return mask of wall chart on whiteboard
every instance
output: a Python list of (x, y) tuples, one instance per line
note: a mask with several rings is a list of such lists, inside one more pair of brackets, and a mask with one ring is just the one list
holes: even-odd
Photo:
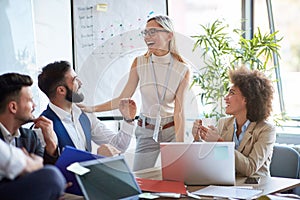
[[(123, 88), (127, 80), (132, 61), (138, 55), (144, 54), (147, 50), (140, 32), (144, 27), (147, 20), (153, 16), (162, 14), (166, 15), (167, 9), (167, 5), (166, 1), (156, 0), (121, 0), (117, 1), (111, 0), (102, 1), (90, 0), (72, 0), (72, 14), (74, 53), (74, 61), (75, 69), (83, 84), (82, 88), (86, 97), (85, 104), (97, 104), (108, 100), (119, 94)], [(109, 115), (115, 115), (110, 112)]]

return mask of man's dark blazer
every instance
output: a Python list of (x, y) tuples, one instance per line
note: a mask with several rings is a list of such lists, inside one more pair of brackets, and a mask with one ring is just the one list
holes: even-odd
[[(15, 138), (16, 143), (16, 147), (22, 148), (23, 146), (27, 151), (29, 153), (33, 153), (40, 156), (44, 158), (44, 164), (53, 164), (56, 162), (57, 158), (58, 157), (54, 157), (48, 154), (42, 146), (42, 145), (37, 135), (33, 130), (20, 127), (22, 128), (19, 128), (20, 133), (20, 137), (19, 138)], [(0, 137), (3, 141), (4, 139), (3, 135), (0, 129)]]

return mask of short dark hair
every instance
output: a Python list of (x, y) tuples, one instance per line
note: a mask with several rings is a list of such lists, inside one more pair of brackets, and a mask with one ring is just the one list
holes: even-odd
[(274, 89), (271, 81), (263, 72), (256, 70), (251, 70), (243, 66), (235, 70), (231, 70), (229, 75), (230, 79), (234, 86), (238, 87), (242, 94), (246, 99), (247, 117), (251, 122), (255, 121), (258, 122), (267, 119), (270, 115), (272, 111), (272, 104)]
[(38, 86), (42, 92), (43, 91), (46, 94), (49, 99), (53, 97), (55, 95), (55, 91), (58, 86), (65, 83), (65, 75), (71, 68), (71, 66), (69, 62), (65, 61), (57, 61), (53, 63), (51, 63), (42, 68), (42, 72), (38, 75)]
[(33, 84), (33, 80), (30, 76), (17, 73), (5, 73), (0, 76), (0, 94), (1, 92), (0, 99), (0, 113), (4, 113), (6, 105), (12, 100), (18, 100), (22, 87), (28, 87), (32, 85)]

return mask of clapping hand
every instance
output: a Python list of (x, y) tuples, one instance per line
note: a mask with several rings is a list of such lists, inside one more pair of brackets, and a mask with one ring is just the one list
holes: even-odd
[(199, 141), (201, 139), (208, 142), (223, 141), (223, 140), (220, 136), (217, 128), (211, 125), (207, 126), (202, 125), (202, 120), (195, 120), (192, 131), (193, 136), (195, 141)]
[(192, 134), (194, 138), (194, 141), (200, 141), (200, 127), (202, 124), (202, 120), (195, 120), (193, 126), (192, 130)]
[(208, 142), (214, 142), (219, 140), (220, 136), (218, 133), (217, 128), (211, 125), (207, 127), (202, 125), (199, 128), (200, 136), (202, 139)]
[(122, 152), (120, 151), (113, 146), (109, 144), (102, 144), (97, 150), (97, 154), (103, 156), (109, 157), (120, 154)]
[(137, 106), (136, 108), (136, 103), (132, 100), (129, 98), (124, 98), (120, 100), (119, 105), (119, 109), (121, 113), (125, 120), (127, 120), (134, 119), (136, 114)]

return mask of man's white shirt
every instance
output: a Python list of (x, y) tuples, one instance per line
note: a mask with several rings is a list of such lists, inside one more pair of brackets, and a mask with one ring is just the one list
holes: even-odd
[(5, 177), (9, 179), (13, 179), (19, 175), (22, 172), (26, 165), (26, 159), (25, 155), (21, 149), (14, 146), (6, 143), (0, 139), (0, 155), (1, 159), (0, 166), (0, 180), (1, 180)]
[[(85, 113), (87, 116), (91, 124), (91, 135), (92, 141), (99, 145), (104, 144), (110, 144), (115, 147), (122, 152), (125, 152), (129, 145), (134, 132), (134, 124), (128, 123), (123, 120), (120, 131), (117, 133), (108, 128), (104, 123), (97, 118), (95, 114), (91, 113)], [(79, 118), (82, 112), (80, 108), (75, 104), (72, 105), (72, 112), (71, 114), (67, 112), (55, 105), (50, 102), (48, 106), (52, 109), (62, 122), (72, 141), (77, 149), (86, 150), (86, 144), (87, 144), (84, 132), (80, 123)], [(43, 144), (45, 145), (42, 136), (42, 132), (35, 130), (41, 139)]]

